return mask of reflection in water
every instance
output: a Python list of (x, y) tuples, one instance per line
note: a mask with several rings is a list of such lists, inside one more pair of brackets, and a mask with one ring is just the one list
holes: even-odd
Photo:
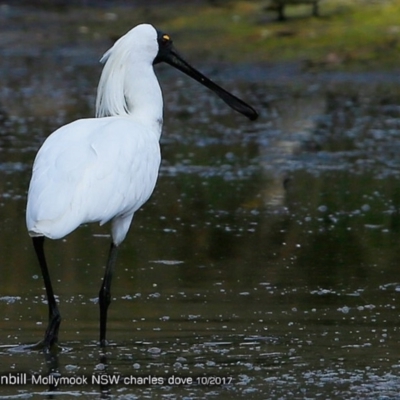
[[(220, 107), (218, 101), (185, 80), (166, 79), (162, 82), (166, 99), (166, 127), (162, 142), (164, 159), (157, 188), (149, 203), (137, 214), (129, 236), (122, 248), (113, 289), (106, 363), (97, 346), (98, 318), (97, 291), (102, 276), (108, 241), (108, 227), (84, 226), (60, 242), (48, 242), (49, 263), (64, 320), (59, 334), (63, 351), (50, 362), (37, 352), (16, 353), (9, 350), (13, 345), (34, 343), (42, 337), (46, 309), (44, 288), (23, 219), (32, 158), (44, 137), (57, 126), (82, 115), (90, 114), (96, 75), (59, 70), (52, 78), (41, 66), (49, 82), (33, 105), (31, 91), (37, 77), (29, 75), (30, 68), (21, 68), (21, 86), (9, 76), (3, 88), (10, 101), (0, 98), (7, 116), (0, 125), (1, 251), (2, 278), (0, 283), (1, 373), (18, 372), (89, 376), (104, 372), (126, 376), (187, 377), (209, 376), (232, 377), (233, 384), (180, 386), (168, 384), (140, 386), (119, 385), (100, 388), (94, 384), (56, 388), (58, 395), (113, 398), (151, 397), (232, 398), (245, 394), (257, 398), (315, 397), (322, 393), (334, 393), (341, 398), (394, 398), (398, 380), (397, 298), (399, 287), (397, 244), (400, 232), (399, 203), (400, 197), (398, 149), (400, 141), (400, 103), (395, 91), (384, 87), (306, 86), (299, 96), (288, 87), (268, 86), (264, 82), (247, 94), (247, 83), (233, 88), (251, 100), (252, 95), (268, 106), (259, 122), (251, 125)], [(2, 395), (46, 396), (47, 387), (32, 386), (2, 387)], [(52, 88), (57, 88), (58, 115), (52, 115), (40, 100)]]

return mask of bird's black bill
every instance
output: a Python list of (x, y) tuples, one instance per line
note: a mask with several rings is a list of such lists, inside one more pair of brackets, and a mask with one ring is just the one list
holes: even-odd
[(213, 91), (228, 105), (235, 110), (243, 114), (251, 120), (257, 119), (258, 113), (249, 105), (237, 97), (228, 92), (198, 71), (189, 64), (178, 54), (174, 48), (170, 44), (168, 51), (158, 57), (155, 62), (163, 61), (178, 69)]

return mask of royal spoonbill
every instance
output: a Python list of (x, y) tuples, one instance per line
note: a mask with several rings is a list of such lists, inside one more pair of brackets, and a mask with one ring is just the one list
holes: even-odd
[(47, 352), (57, 341), (61, 317), (54, 295), (44, 251), (44, 238), (59, 239), (69, 234), (82, 224), (92, 222), (111, 223), (112, 240), (105, 272), (99, 294), (100, 318), (100, 346), (106, 346), (106, 332), (107, 312), (110, 302), (110, 289), (118, 248), (126, 236), (135, 212), (148, 200), (156, 184), (160, 162), (160, 150), (159, 143), (163, 120), (163, 102), (161, 90), (153, 68), (156, 63), (165, 62), (185, 73), (213, 91), (232, 108), (252, 120), (257, 118), (257, 113), (252, 107), (214, 83), (186, 62), (175, 49), (170, 36), (157, 30), (149, 24), (142, 24), (135, 27), (123, 36), (106, 52), (101, 60), (104, 64), (98, 88), (96, 104), (96, 118), (80, 119), (59, 128), (47, 138), (38, 152), (34, 162), (27, 200), (26, 221), (43, 276), (49, 308), (49, 320), (43, 341), (39, 342)]

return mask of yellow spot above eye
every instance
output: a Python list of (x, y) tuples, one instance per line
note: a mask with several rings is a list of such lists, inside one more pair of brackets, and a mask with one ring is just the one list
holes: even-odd
[(170, 40), (170, 36), (166, 34), (164, 34), (163, 37), (164, 40)]

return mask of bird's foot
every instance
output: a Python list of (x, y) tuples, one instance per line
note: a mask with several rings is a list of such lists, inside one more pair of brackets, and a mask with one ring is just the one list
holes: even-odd
[(10, 346), (10, 351), (13, 352), (22, 352), (20, 353), (35, 351), (40, 351), (49, 354), (56, 354), (62, 351), (62, 347), (58, 345), (57, 341), (51, 343), (45, 339), (42, 340), (33, 344), (19, 345), (11, 347)]

